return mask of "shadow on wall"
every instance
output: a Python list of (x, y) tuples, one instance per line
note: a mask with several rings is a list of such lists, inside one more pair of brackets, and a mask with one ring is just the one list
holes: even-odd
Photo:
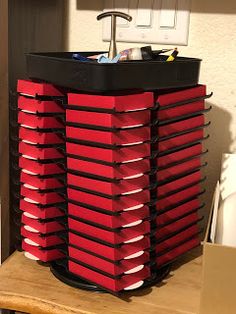
[(102, 0), (93, 0), (87, 1), (81, 0), (77, 0), (76, 3), (76, 9), (79, 10), (93, 10), (97, 11), (98, 10), (102, 11), (104, 8), (104, 1)]
[(208, 149), (209, 151), (205, 158), (208, 163), (207, 167), (204, 170), (204, 174), (207, 178), (203, 185), (206, 190), (203, 200), (206, 204), (206, 205), (200, 213), (205, 216), (201, 226), (205, 227), (207, 221), (213, 194), (215, 188), (216, 182), (219, 179), (221, 167), (222, 154), (231, 152), (235, 149), (232, 146), (232, 144), (235, 140), (232, 135), (229, 128), (232, 118), (230, 113), (214, 104), (206, 101), (206, 108), (212, 106), (212, 110), (206, 115), (206, 120), (211, 122), (210, 126), (207, 128), (206, 133), (210, 135), (209, 139), (204, 142), (204, 149)]
[[(214, 13), (231, 14), (235, 14), (236, 12), (236, 1), (234, 0), (227, 0), (227, 5), (225, 1), (200, 0), (192, 0), (191, 12), (195, 12), (202, 13), (200, 12), (209, 13)], [(103, 9), (104, 4), (104, 0), (93, 0), (87, 1), (81, 0), (77, 0), (76, 2), (76, 6), (77, 10), (98, 10), (102, 11)], [(119, 3), (119, 1), (116, 2)]]
[[(17, 127), (11, 127), (17, 124), (17, 107), (15, 94), (17, 79), (28, 78), (25, 59), (25, 53), (29, 52), (58, 51), (63, 51), (64, 47), (64, 11), (65, 0), (52, 0), (48, 1), (28, 0), (9, 0), (9, 88), (13, 93), (10, 94), (9, 104), (10, 102), (9, 118), (11, 122), (10, 133), (10, 146), (11, 150), (18, 151), (18, 142), (11, 139), (17, 136)], [(10, 234), (11, 252), (15, 251), (15, 246), (18, 229), (15, 224), (15, 213), (14, 208), (18, 206), (18, 198), (15, 196), (17, 187), (14, 182), (17, 176), (16, 172), (13, 167), (13, 164), (18, 164), (18, 158), (12, 154), (10, 155), (10, 212)], [(9, 206), (7, 206), (7, 211), (9, 210)]]

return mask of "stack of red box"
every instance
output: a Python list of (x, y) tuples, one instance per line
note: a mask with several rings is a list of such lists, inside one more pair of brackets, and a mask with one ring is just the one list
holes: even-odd
[(105, 96), (78, 94), (68, 94), (68, 108), (66, 112), (67, 160), (68, 204), (69, 254), (68, 267), (69, 271), (110, 291), (116, 292), (126, 289), (134, 289), (143, 284), (144, 280), (150, 277), (149, 257), (150, 237), (149, 207), (150, 199), (150, 149), (151, 135), (150, 126), (153, 103), (153, 93), (148, 93), (114, 96)]
[(22, 249), (24, 250), (27, 257), (45, 262), (64, 257), (59, 248), (64, 242), (60, 236), (60, 234), (64, 229), (65, 212), (62, 211), (62, 206), (65, 202), (63, 195), (65, 188), (65, 159), (62, 150), (65, 143), (65, 137), (63, 133), (65, 128), (63, 120), (65, 113), (63, 102), (65, 95), (61, 90), (50, 84), (19, 80), (17, 88), (18, 94), (18, 104), (19, 142), (19, 166), (21, 170), (20, 177), (21, 186), (20, 191), (20, 210), (22, 211), (21, 220)]
[(149, 92), (138, 94), (114, 96), (104, 96), (81, 94), (69, 94), (66, 113), (67, 159), (68, 171), (67, 175), (68, 187), (68, 223), (69, 231), (68, 270), (78, 276), (113, 292), (118, 292), (125, 289), (132, 289), (142, 285), (152, 272), (171, 262), (180, 255), (199, 244), (199, 228), (198, 223), (201, 219), (197, 211), (203, 206), (197, 198), (201, 193), (200, 184), (202, 180), (200, 169), (205, 165), (200, 158), (204, 154), (201, 143), (204, 138), (204, 129), (207, 125), (204, 115), (209, 109), (205, 109), (204, 100), (207, 96), (205, 86), (199, 86), (172, 93), (159, 94), (154, 102), (154, 94)]
[[(27, 81), (18, 81), (19, 133), (19, 160), (21, 188), (20, 208), (22, 212), (22, 246), (28, 257), (46, 262), (65, 258), (67, 274), (81, 278), (113, 293), (135, 289), (149, 283), (154, 282), (159, 270), (189, 250), (199, 245), (199, 210), (203, 205), (198, 198), (203, 192), (201, 188), (201, 168), (207, 164), (202, 161), (203, 150), (204, 130), (208, 124), (205, 120), (205, 113), (210, 109), (205, 109), (204, 100), (211, 95), (206, 95), (206, 87), (202, 85), (173, 92), (161, 92), (157, 94), (149, 92), (110, 94), (102, 95), (75, 93), (67, 93), (67, 105), (65, 118), (62, 102), (65, 94), (59, 89), (50, 84)], [(67, 256), (63, 254), (65, 233), (67, 237)], [(66, 151), (66, 168), (63, 150)]]
[(157, 267), (159, 268), (168, 263), (192, 248), (199, 245), (199, 228), (198, 223), (201, 219), (197, 211), (203, 206), (197, 197), (201, 194), (201, 182), (203, 179), (201, 176), (201, 167), (207, 164), (201, 161), (201, 156), (204, 154), (201, 142), (204, 138), (204, 128), (208, 125), (205, 121), (204, 113), (210, 109), (205, 109), (204, 100), (206, 97), (206, 87), (200, 84), (199, 86), (172, 93), (158, 95), (156, 98), (159, 108), (157, 111), (157, 118), (159, 123), (157, 129), (158, 141), (156, 145), (156, 163), (158, 170), (156, 174), (157, 185), (156, 196), (156, 222), (157, 230), (155, 234), (156, 248), (156, 259)]

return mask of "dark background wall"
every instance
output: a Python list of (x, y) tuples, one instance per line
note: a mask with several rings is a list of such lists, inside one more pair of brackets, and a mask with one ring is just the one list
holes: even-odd
[[(13, 165), (17, 166), (17, 157), (13, 156), (17, 149), (17, 142), (13, 140), (18, 131), (17, 122), (17, 106), (15, 94), (16, 90), (17, 79), (22, 78), (27, 78), (26, 62), (25, 53), (29, 52), (60, 51), (64, 51), (65, 44), (66, 24), (64, 23), (66, 20), (66, 1), (62, 0), (52, 0), (48, 1), (32, 0), (8, 0), (8, 23), (9, 31), (8, 36), (9, 52), (8, 56), (9, 80), (9, 135), (10, 157), (10, 169), (9, 171), (10, 191), (9, 206), (6, 201), (2, 209), (6, 217), (4, 222), (5, 230), (2, 231), (3, 238), (7, 238), (7, 226), (10, 225), (10, 252), (15, 249), (16, 237), (19, 227), (16, 226), (14, 220), (17, 218), (14, 211), (18, 201), (17, 196), (19, 187), (14, 184), (17, 174), (17, 172), (13, 169)], [(7, 117), (7, 108), (5, 105), (5, 117)], [(4, 166), (7, 173), (7, 162)], [(6, 258), (7, 251), (3, 254)], [(6, 190), (5, 192), (6, 198), (8, 198)], [(9, 225), (8, 222), (8, 212), (9, 214)], [(8, 176), (5, 173), (4, 177)], [(5, 246), (8, 245), (6, 241)], [(6, 124), (5, 128), (8, 129)]]

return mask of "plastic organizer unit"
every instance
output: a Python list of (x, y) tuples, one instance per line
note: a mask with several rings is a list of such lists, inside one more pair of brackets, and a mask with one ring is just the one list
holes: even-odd
[[(70, 90), (47, 83), (28, 81), (18, 81), (18, 100), (20, 192), (19, 211), (21, 215), (20, 224), (22, 240), (22, 247), (28, 257), (50, 263), (52, 272), (61, 280), (77, 287), (108, 292), (117, 295), (126, 291), (145, 287), (159, 282), (168, 272), (175, 259), (200, 244), (200, 223), (203, 218), (198, 212), (205, 206), (198, 199), (205, 191), (200, 187), (205, 179), (201, 174), (201, 169), (207, 165), (205, 158), (207, 150), (203, 150), (203, 141), (207, 139), (206, 129), (209, 124), (205, 116), (211, 108), (204, 103), (211, 95), (206, 93), (206, 85), (197, 85), (196, 71), (193, 80), (187, 79), (185, 85), (178, 82), (166, 84), (166, 89), (158, 89), (163, 83), (160, 78), (155, 89), (151, 78), (138, 89), (129, 90), (131, 83), (125, 80), (126, 91), (118, 76), (118, 84), (113, 90), (109, 89), (114, 83), (101, 80), (99, 84), (92, 79), (88, 82), (81, 80), (75, 87), (69, 77), (65, 66), (64, 80), (66, 88), (74, 88)], [(59, 60), (72, 67), (84, 67), (96, 72), (98, 67), (93, 63), (86, 65), (68, 58), (68, 54), (59, 56), (52, 54), (51, 63), (47, 54), (28, 54), (28, 61), (31, 77), (46, 80), (39, 66), (48, 62), (49, 66), (56, 66), (55, 60)], [(126, 61), (123, 65), (100, 67), (103, 78), (108, 75), (108, 71), (123, 71), (126, 66), (131, 69), (131, 64)], [(174, 64), (177, 71), (191, 63), (197, 66), (196, 60), (178, 58)], [(53, 76), (48, 72), (47, 81), (60, 84), (62, 78)], [(171, 66), (161, 60), (151, 65), (162, 68), (164, 63), (166, 69)], [(133, 62), (133, 66), (139, 67), (142, 63)]]

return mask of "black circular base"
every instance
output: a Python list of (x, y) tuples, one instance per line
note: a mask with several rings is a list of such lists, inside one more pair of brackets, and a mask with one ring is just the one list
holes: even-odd
[[(94, 291), (102, 293), (104, 293), (108, 292), (107, 290), (103, 289), (103, 288), (89, 282), (69, 272), (64, 266), (59, 264), (56, 262), (52, 262), (50, 268), (53, 275), (61, 281), (73, 287), (90, 291)], [(171, 267), (171, 265), (166, 265), (168, 266), (165, 266), (159, 270), (153, 275), (152, 279), (148, 280), (139, 288), (133, 291), (135, 291), (140, 290), (146, 287), (149, 287), (155, 285), (159, 283), (169, 274)], [(130, 293), (132, 291), (126, 291)]]
[(105, 292), (106, 291), (101, 288), (100, 288), (97, 286), (92, 284), (69, 272), (64, 266), (60, 265), (56, 262), (52, 262), (50, 268), (50, 269), (54, 276), (63, 282), (73, 287), (91, 291)]

